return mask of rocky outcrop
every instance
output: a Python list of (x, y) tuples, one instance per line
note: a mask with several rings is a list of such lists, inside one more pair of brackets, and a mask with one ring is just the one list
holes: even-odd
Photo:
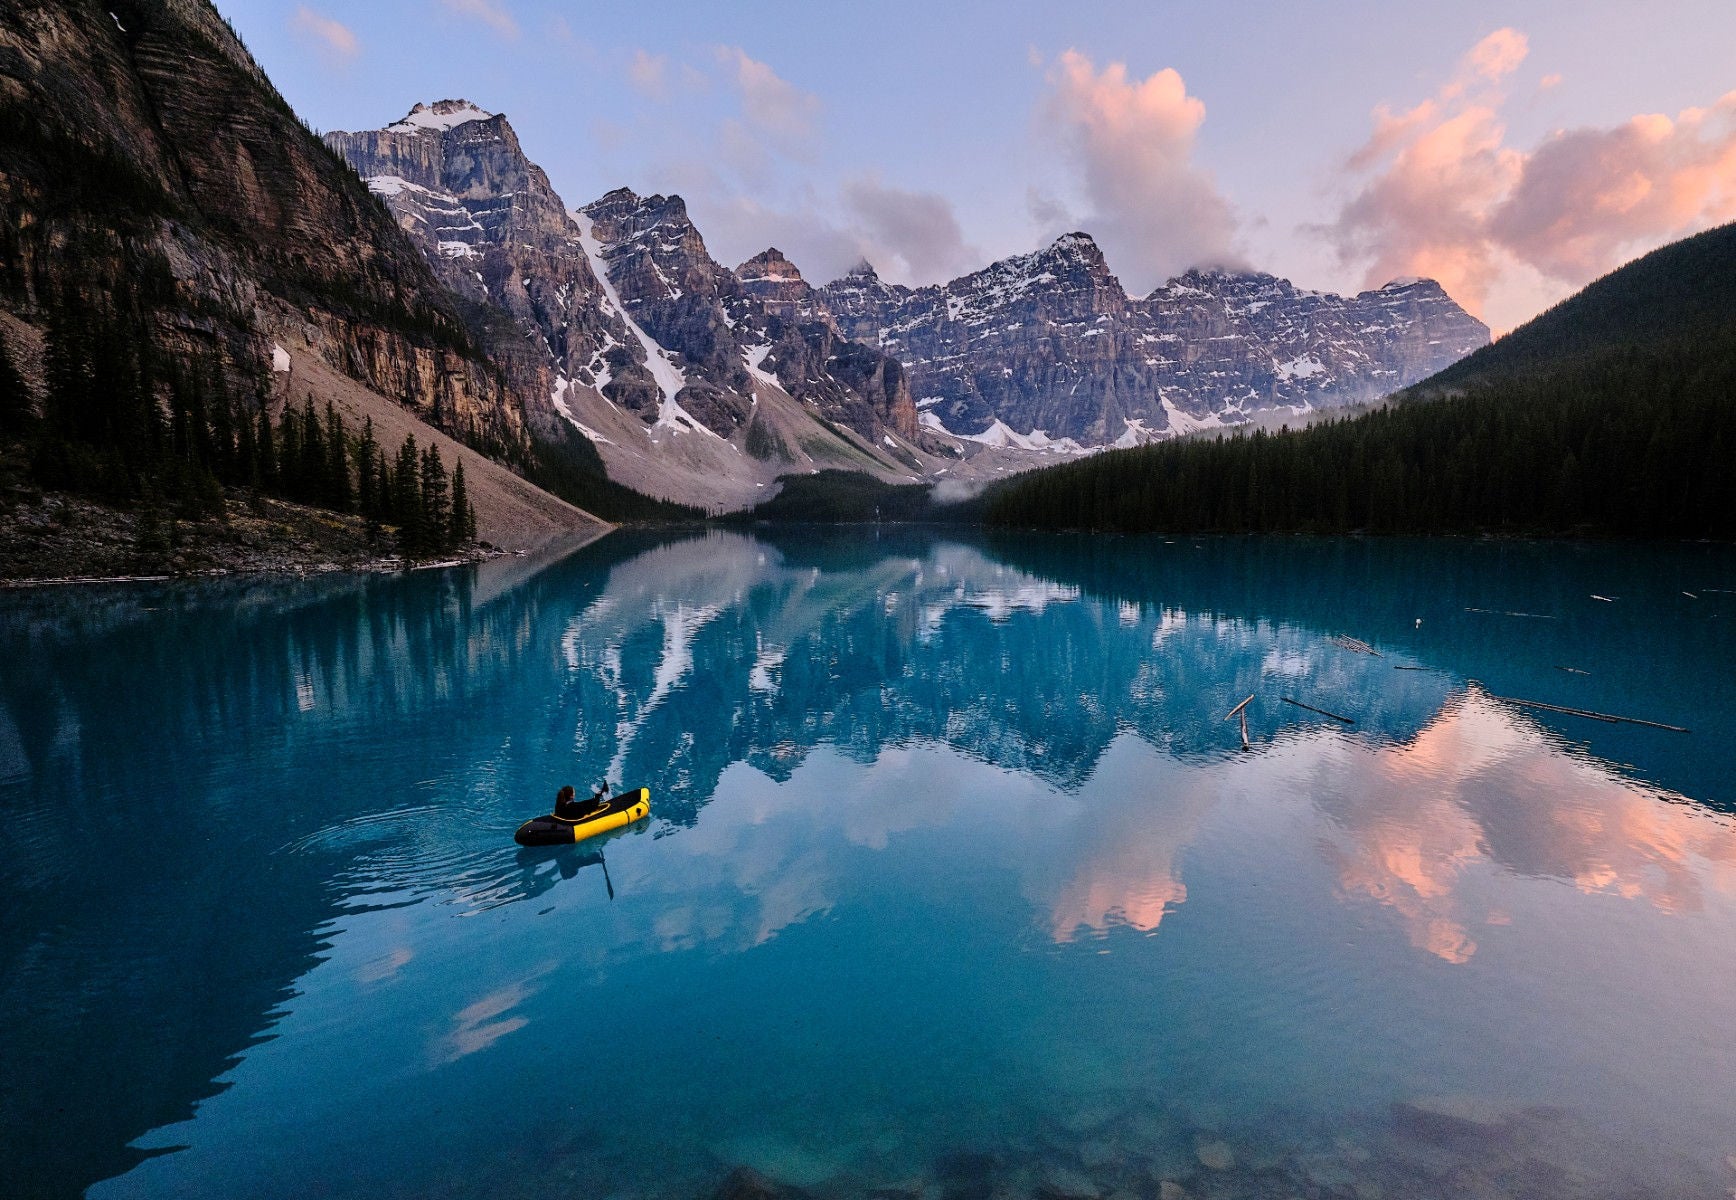
[(1089, 235), (1072, 232), (1035, 254), (1010, 258), (949, 283), (913, 289), (883, 282), (866, 262), (827, 286), (792, 298), (805, 317), (828, 320), (849, 337), (877, 344), (905, 364), (928, 426), (970, 436), (1073, 439), (1084, 445), (1123, 444), (1249, 421), (1265, 413), (1296, 414), (1375, 399), (1437, 371), (1488, 341), (1488, 329), (1453, 303), (1432, 280), (1405, 280), (1349, 298), (1295, 288), (1289, 281), (1262, 274), (1190, 271), (1137, 300), (1128, 297)]
[[(529, 161), (507, 119), (462, 100), (443, 100), (431, 105), (417, 104), (403, 119), (377, 131), (327, 133), (326, 143), (350, 162), (451, 289), (478, 307), (472, 316), (491, 354), (523, 389), (533, 428), (551, 437), (560, 418), (553, 400), (562, 379), (609, 389), (611, 400), (654, 421), (661, 395), (639, 346), (610, 302), (582, 244), (580, 232), (540, 167)], [(489, 322), (490, 312), (507, 319)]]
[(524, 445), (523, 410), (468, 332), (452, 297), (367, 191), (300, 123), (220, 17), (204, 0), (78, 0), (48, 5), (0, 2), (0, 237), (4, 238), (0, 304), (28, 325), (42, 326), (58, 310), (74, 305), (104, 321), (138, 321), (164, 361), (223, 371), (236, 392), (261, 394), (273, 337), (292, 331), (334, 366), (435, 424), (506, 448)]
[[(701, 428), (728, 440), (752, 423), (756, 374), (776, 380), (819, 417), (851, 428), (872, 444), (885, 429), (916, 436), (914, 409), (899, 365), (871, 346), (846, 347), (822, 322), (807, 331), (794, 317), (795, 303), (765, 296), (712, 259), (680, 196), (640, 196), (624, 187), (569, 213), (542, 170), (528, 159), (507, 119), (462, 99), (415, 105), (404, 118), (378, 131), (328, 133), (326, 143), (352, 164), (449, 286), (482, 310), (505, 315), (497, 336), (485, 333), (490, 351), (535, 399), (529, 405), (534, 426), (546, 435), (563, 416), (589, 436), (599, 431), (573, 408), (585, 388), (638, 418), (647, 429)], [(792, 265), (771, 251), (764, 275), (786, 270), (805, 289)]]
[(771, 247), (741, 264), (734, 272), (744, 291), (759, 302), (769, 314), (786, 319), (798, 319), (813, 290), (794, 265), (777, 248)]

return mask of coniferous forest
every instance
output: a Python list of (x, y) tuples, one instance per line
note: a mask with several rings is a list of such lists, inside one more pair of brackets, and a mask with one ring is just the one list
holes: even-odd
[(983, 506), (991, 525), (1132, 532), (1494, 533), (1727, 539), (1736, 537), (1736, 305), (1736, 226), (1725, 226), (1655, 252), (1608, 276), (1506, 337), (1375, 411), (1294, 430), (1172, 442), (1102, 455), (1023, 476), (991, 490)]
[(191, 357), (158, 354), (143, 320), (62, 306), (52, 310), (44, 352), (45, 394), (38, 414), (0, 339), (0, 444), (13, 445), (31, 482), (43, 489), (77, 494), (141, 511), (141, 539), (162, 538), (166, 522), (223, 516), (227, 488), (255, 498), (269, 496), (367, 519), (372, 537), (394, 528), (397, 549), (408, 558), (426, 558), (468, 547), (476, 537), (476, 520), (461, 462), (449, 472), (434, 445), (420, 449), (412, 436), (395, 450), (377, 444), (371, 422), (352, 430), (330, 402), (320, 411), (308, 400), (299, 409), (286, 403), (275, 422), (269, 414), (262, 383), (257, 394), (239, 394), (224, 371)]

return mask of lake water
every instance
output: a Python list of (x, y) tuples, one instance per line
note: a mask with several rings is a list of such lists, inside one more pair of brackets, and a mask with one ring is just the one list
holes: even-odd
[[(1698, 1196), (1726, 1200), (1736, 1179), (1736, 697), (1736, 555), (1718, 548), (1303, 540), (961, 539), (912, 531), (822, 531), (657, 538), (621, 533), (570, 556), (440, 572), (33, 591), (0, 595), (0, 1169), (8, 1195), (705, 1198), (736, 1165), (821, 1195), (943, 1200), (1156, 1195), (1172, 1180), (1195, 1196)], [(605, 778), (654, 793), (649, 823), (568, 851), (519, 851), (510, 834), (566, 784)], [(1604, 723), (1511, 704), (1514, 697), (1683, 725), (1692, 733)], [(1248, 750), (1225, 713), (1250, 693)]]

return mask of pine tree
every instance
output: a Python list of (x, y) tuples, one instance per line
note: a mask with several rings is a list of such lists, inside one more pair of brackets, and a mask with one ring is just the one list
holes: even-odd
[(279, 420), (277, 441), (278, 493), (288, 499), (301, 501), (305, 493), (305, 477), (302, 472), (301, 423), (287, 400)]
[(248, 410), (246, 401), (234, 403), (233, 423), (236, 429), (236, 454), (231, 478), (233, 482), (257, 491), (260, 485), (256, 424)]
[(312, 394), (305, 396), (301, 419), (300, 471), (303, 482), (303, 502), (314, 505), (329, 504), (330, 486), (326, 469), (327, 463), (322, 426), (314, 408)]
[(475, 539), (475, 513), (469, 501), (462, 457), (455, 464), (452, 477), (451, 498), (451, 512), (446, 540), (448, 549), (458, 549), (468, 545)]
[(413, 434), (408, 436), (398, 452), (395, 466), (392, 473), (392, 499), (393, 517), (398, 526), (398, 541), (401, 551), (408, 557), (415, 557), (423, 552), (426, 541), (422, 513), (422, 493), (420, 481), (420, 459)]
[(378, 517), (377, 482), (376, 470), (374, 461), (376, 446), (370, 416), (364, 419), (364, 427), (355, 452), (357, 471), (357, 509), (372, 520)]
[(343, 422), (332, 401), (328, 400), (326, 408), (326, 456), (325, 473), (327, 484), (326, 504), (338, 512), (350, 512), (353, 508), (353, 495), (350, 483), (346, 439)]
[(269, 492), (281, 492), (281, 480), (279, 476), (279, 463), (268, 406), (262, 402), (259, 408), (257, 423), (257, 473), (258, 486)]
[(421, 516), (423, 524), (423, 548), (428, 551), (443, 550), (450, 529), (451, 509), (448, 479), (439, 455), (437, 446), (430, 444), (422, 459), (420, 477), (421, 501)]

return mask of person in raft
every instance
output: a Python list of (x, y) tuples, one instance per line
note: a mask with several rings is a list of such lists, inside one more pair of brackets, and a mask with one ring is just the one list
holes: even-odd
[(609, 786), (605, 781), (599, 791), (586, 802), (578, 802), (575, 797), (575, 789), (570, 785), (564, 786), (557, 795), (553, 815), (563, 820), (579, 820), (594, 813), (606, 805), (609, 795)]

